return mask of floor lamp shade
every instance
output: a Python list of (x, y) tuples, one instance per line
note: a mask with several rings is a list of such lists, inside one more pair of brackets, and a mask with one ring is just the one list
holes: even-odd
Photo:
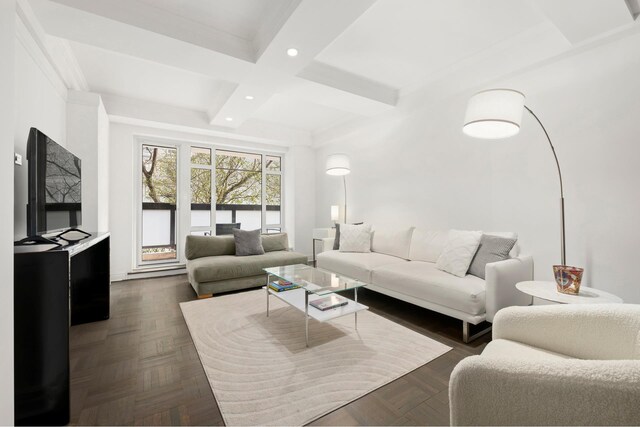
[(521, 92), (509, 89), (494, 89), (480, 92), (473, 96), (468, 102), (463, 129), (464, 133), (475, 138), (492, 139), (506, 138), (514, 135), (519, 132), (523, 114), (525, 97)]
[(345, 154), (337, 153), (339, 154), (333, 154), (328, 156), (326, 162), (326, 173), (329, 175), (339, 176), (346, 175), (350, 173), (350, 161), (349, 157)]
[(335, 222), (335, 221), (339, 221), (339, 206), (337, 205), (332, 205), (331, 208), (331, 220)]

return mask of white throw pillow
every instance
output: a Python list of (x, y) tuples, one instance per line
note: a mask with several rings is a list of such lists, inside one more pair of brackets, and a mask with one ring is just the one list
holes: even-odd
[(340, 227), (340, 241), (339, 252), (371, 252), (371, 226), (366, 224), (359, 225), (341, 224)]
[(459, 277), (464, 277), (468, 270), (474, 256), (479, 246), (482, 235), (482, 231), (472, 231), (450, 230), (449, 233), (447, 243), (436, 263), (436, 268)]

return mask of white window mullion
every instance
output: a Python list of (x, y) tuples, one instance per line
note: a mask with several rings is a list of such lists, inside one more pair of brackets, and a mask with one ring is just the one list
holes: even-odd
[(262, 161), (261, 162), (262, 169), (261, 178), (261, 229), (262, 233), (266, 233), (267, 228), (266, 211), (266, 203), (267, 199), (266, 188), (266, 178), (267, 174), (266, 163), (266, 157), (263, 153), (261, 156)]
[(216, 206), (217, 198), (216, 175), (217, 171), (216, 166), (216, 148), (212, 146), (211, 151), (211, 189), (211, 235), (216, 235), (217, 214), (216, 210), (217, 204)]
[(191, 191), (190, 186), (191, 182), (190, 157), (191, 146), (187, 145), (181, 143), (178, 147), (178, 191), (179, 201), (177, 205), (177, 213), (178, 223), (177, 227), (178, 233), (176, 237), (176, 243), (178, 258), (181, 262), (186, 262), (185, 257), (184, 245), (186, 240), (186, 235), (190, 234), (191, 216)]

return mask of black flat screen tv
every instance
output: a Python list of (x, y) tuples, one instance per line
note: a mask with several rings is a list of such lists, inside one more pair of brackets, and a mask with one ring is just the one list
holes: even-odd
[(27, 144), (28, 178), (27, 231), (28, 236), (36, 236), (81, 226), (82, 214), (81, 189), (81, 160), (77, 157), (35, 128), (31, 128)]

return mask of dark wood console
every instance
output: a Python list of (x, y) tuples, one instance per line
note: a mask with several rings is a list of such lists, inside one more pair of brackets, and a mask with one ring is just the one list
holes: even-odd
[(89, 237), (77, 243), (47, 250), (47, 245), (16, 246), (14, 252), (14, 331), (15, 425), (66, 425), (69, 421), (69, 326), (79, 324), (109, 319), (110, 289), (110, 233), (92, 233)]

